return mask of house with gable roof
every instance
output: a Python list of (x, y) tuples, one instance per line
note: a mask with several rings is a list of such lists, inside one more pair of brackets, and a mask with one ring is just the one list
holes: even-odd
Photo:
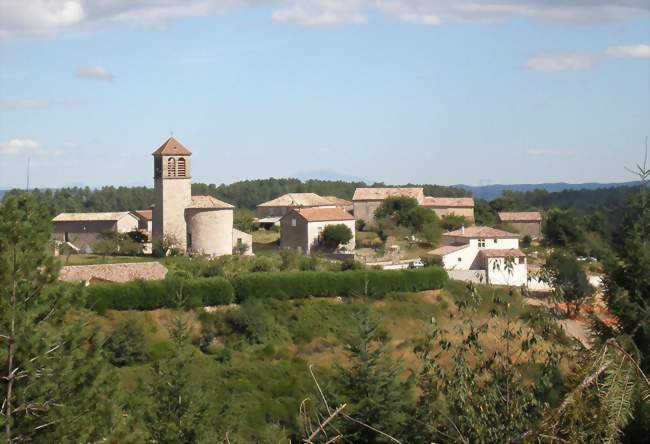
[(429, 252), (429, 255), (440, 258), (446, 270), (475, 270), (484, 272), (486, 277), (486, 283), (497, 285), (510, 285), (519, 286), (527, 283), (528, 273), (526, 256), (519, 248), (519, 235), (490, 227), (480, 226), (472, 226), (449, 232), (443, 234), (441, 246)]
[(309, 254), (313, 248), (317, 247), (321, 244), (323, 231), (327, 226), (341, 224), (347, 226), (351, 231), (353, 236), (349, 243), (343, 246), (346, 250), (351, 251), (355, 249), (355, 220), (353, 216), (341, 208), (336, 207), (324, 208), (299, 208), (291, 211), (281, 218), (281, 236), (280, 244), (281, 248), (286, 248), (297, 249), (303, 253)]

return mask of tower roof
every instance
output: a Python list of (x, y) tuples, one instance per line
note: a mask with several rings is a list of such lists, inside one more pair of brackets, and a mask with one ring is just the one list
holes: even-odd
[(171, 136), (170, 138), (161, 145), (157, 150), (152, 153), (152, 155), (157, 156), (175, 156), (179, 155), (188, 156), (192, 154), (188, 149), (184, 147), (181, 143)]

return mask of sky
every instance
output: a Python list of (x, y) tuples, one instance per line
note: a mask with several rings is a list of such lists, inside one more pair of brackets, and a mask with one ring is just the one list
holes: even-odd
[(621, 182), (635, 179), (624, 168), (643, 160), (645, 138), (650, 134), (650, 2), (646, 0), (367, 0), (0, 0), (0, 189), (26, 186), (26, 169), (30, 159), (30, 187), (153, 185), (153, 153), (171, 134), (193, 152), (193, 181), (219, 184), (254, 178), (309, 176), (353, 177), (388, 183), (478, 184), (562, 182)]

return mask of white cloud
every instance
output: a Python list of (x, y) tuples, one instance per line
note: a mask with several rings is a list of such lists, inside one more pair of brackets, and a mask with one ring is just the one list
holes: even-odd
[(576, 150), (565, 150), (543, 149), (528, 149), (527, 154), (531, 156), (544, 157), (572, 157), (576, 155)]
[(40, 145), (35, 141), (31, 139), (11, 139), (4, 143), (0, 144), (0, 153), (8, 155), (18, 155), (26, 153), (41, 153)]
[(650, 9), (650, 4), (645, 0), (618, 0), (616, 3), (606, 0), (385, 0), (0, 0), (0, 38), (20, 36), (50, 36), (71, 28), (91, 28), (116, 22), (127, 22), (137, 26), (164, 27), (169, 21), (181, 18), (222, 14), (239, 7), (277, 6), (271, 17), (276, 22), (310, 26), (365, 22), (370, 13), (378, 11), (402, 21), (421, 24), (435, 25), (446, 22), (490, 22), (521, 18), (530, 18), (554, 22), (578, 23), (610, 22), (646, 15)]
[(555, 72), (571, 70), (583, 70), (591, 68), (595, 62), (595, 57), (584, 54), (566, 54), (562, 55), (547, 55), (534, 57), (528, 60), (526, 64), (527, 69), (549, 72)]
[(82, 79), (91, 80), (95, 80), (106, 81), (111, 82), (115, 77), (104, 68), (99, 66), (90, 66), (88, 67), (82, 67), (77, 70), (77, 77)]
[(611, 47), (606, 50), (605, 54), (610, 57), (621, 58), (650, 58), (650, 45), (639, 44), (637, 45), (632, 45)]
[(366, 16), (364, 12), (364, 1), (356, 0), (306, 0), (301, 1), (297, 1), (292, 5), (286, 8), (275, 11), (272, 15), (273, 21), (281, 23), (290, 23), (302, 26), (318, 26), (337, 25), (347, 23), (355, 23), (357, 24), (366, 22)]
[(41, 108), (48, 106), (48, 102), (44, 100), (24, 99), (18, 100), (0, 100), (0, 110), (29, 110)]
[(39, 143), (32, 139), (11, 139), (3, 143), (0, 143), (0, 154), (8, 155), (12, 156), (25, 155), (48, 156), (61, 157), (65, 152), (64, 150), (59, 148), (50, 150), (46, 150), (41, 147)]

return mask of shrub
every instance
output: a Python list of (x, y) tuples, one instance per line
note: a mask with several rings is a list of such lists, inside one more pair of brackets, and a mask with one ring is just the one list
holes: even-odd
[(315, 271), (297, 272), (280, 272), (276, 273), (241, 275), (232, 281), (238, 303), (251, 299), (275, 298), (280, 299), (297, 299), (311, 297), (344, 296), (364, 295), (378, 297), (394, 291), (417, 291), (440, 288), (444, 285), (447, 279), (446, 272), (439, 267), (429, 267), (419, 270), (356, 270), (341, 272), (319, 272)]
[(367, 224), (365, 220), (361, 219), (357, 219), (359, 220), (356, 220), (355, 225), (357, 231), (364, 231), (365, 228)]
[(175, 297), (181, 287), (186, 300), (186, 307), (224, 305), (234, 302), (234, 293), (231, 284), (225, 279), (218, 277), (207, 278), (185, 279), (173, 278), (157, 281), (135, 281), (118, 284), (102, 284), (86, 287), (87, 297), (87, 307), (101, 313), (108, 309), (123, 310), (151, 310), (161, 308), (176, 308)]
[(467, 221), (465, 217), (456, 215), (455, 214), (451, 214), (442, 217), (441, 222), (442, 220), (442, 226), (445, 231), (451, 231), (459, 229), (463, 226), (468, 226)]
[(146, 361), (148, 356), (146, 342), (146, 334), (145, 329), (141, 322), (134, 316), (127, 316), (119, 322), (115, 328), (110, 334), (104, 344), (104, 349), (110, 362), (115, 366), (120, 367)]
[(331, 225), (327, 225), (323, 230), (322, 235), (323, 243), (326, 248), (332, 249), (336, 249), (340, 245), (346, 245), (353, 238), (353, 234), (349, 227), (343, 224), (335, 224)]

